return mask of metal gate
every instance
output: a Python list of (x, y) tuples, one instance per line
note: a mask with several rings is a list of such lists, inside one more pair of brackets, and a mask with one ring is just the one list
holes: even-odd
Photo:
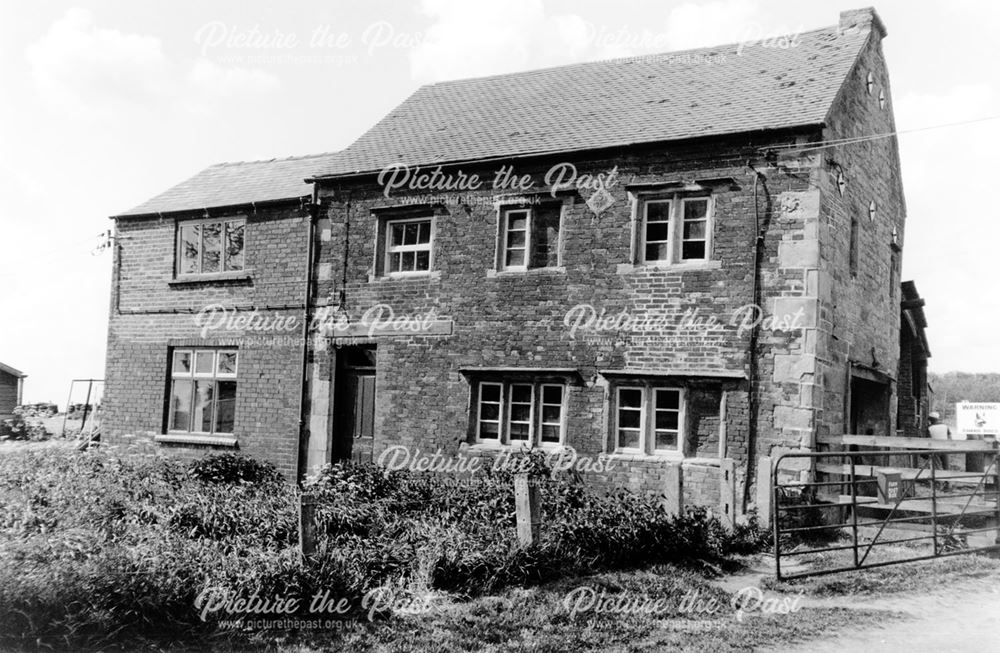
[[(874, 451), (837, 451), (783, 454), (772, 467), (774, 557), (777, 579), (782, 580), (842, 572), (969, 553), (1000, 550), (998, 531), (1000, 524), (1000, 469), (995, 451), (982, 442), (955, 442), (946, 443), (953, 446), (922, 449), (902, 448)], [(908, 552), (886, 560), (872, 554), (887, 545), (897, 545)], [(980, 471), (949, 470), (947, 459), (962, 456), (965, 468), (982, 467)], [(802, 561), (811, 567), (785, 572), (782, 565), (791, 566), (793, 561)], [(871, 444), (895, 438), (868, 438)], [(847, 444), (846, 439), (863, 436), (840, 436), (839, 443)]]

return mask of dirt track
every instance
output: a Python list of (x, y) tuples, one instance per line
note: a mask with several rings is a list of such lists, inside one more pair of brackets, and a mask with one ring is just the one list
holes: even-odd
[(908, 618), (888, 621), (884, 627), (861, 630), (851, 632), (849, 624), (837, 635), (792, 646), (766, 649), (778, 653), (842, 653), (846, 651), (873, 651), (893, 653), (932, 653), (955, 652), (985, 653), (1000, 650), (1000, 634), (997, 627), (1000, 622), (1000, 579), (990, 578), (950, 584), (933, 593), (918, 595), (903, 594), (873, 599), (842, 597), (810, 600), (806, 606), (838, 607), (852, 609), (881, 610), (890, 613), (903, 613)]

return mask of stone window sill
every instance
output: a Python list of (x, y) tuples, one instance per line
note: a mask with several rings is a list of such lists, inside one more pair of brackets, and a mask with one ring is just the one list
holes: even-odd
[(563, 266), (557, 266), (555, 267), (543, 267), (519, 269), (505, 269), (499, 270), (491, 269), (487, 270), (487, 278), (508, 277), (539, 275), (565, 274), (567, 269)]
[(389, 274), (379, 275), (375, 275), (369, 274), (368, 283), (385, 283), (434, 280), (439, 280), (441, 275), (441, 270), (433, 270), (428, 272), (418, 273)]
[(721, 269), (723, 263), (719, 260), (711, 260), (707, 261), (701, 261), (669, 264), (663, 263), (652, 263), (618, 264), (616, 271), (620, 275), (646, 271), (681, 272), (705, 270), (714, 270)]
[(154, 436), (154, 440), (159, 443), (168, 444), (180, 444), (203, 445), (231, 447), (237, 446), (237, 438), (233, 436), (169, 433)]

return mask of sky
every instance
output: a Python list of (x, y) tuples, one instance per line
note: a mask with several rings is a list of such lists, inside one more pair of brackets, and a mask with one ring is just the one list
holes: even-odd
[[(212, 0), (161, 2), (142, 0), (45, 1), (0, 3), (0, 361), (26, 372), (25, 401), (66, 401), (70, 379), (103, 377), (112, 257), (98, 236), (112, 226), (108, 217), (136, 205), (214, 163), (336, 151), (346, 146), (422, 84), (607, 58), (738, 42), (837, 24), (839, 11), (865, 5), (846, 1), (718, 0), (703, 2), (624, 0), (528, 0), (308, 1)], [(908, 213), (902, 277), (915, 280), (927, 303), (932, 371), (999, 372), (1000, 293), (994, 292), (1000, 225), (991, 190), (997, 184), (1000, 119), (934, 129), (925, 128), (999, 116), (1000, 4), (991, 0), (953, 0), (943, 3), (890, 0), (875, 5), (889, 31), (884, 44), (898, 130), (900, 147)]]

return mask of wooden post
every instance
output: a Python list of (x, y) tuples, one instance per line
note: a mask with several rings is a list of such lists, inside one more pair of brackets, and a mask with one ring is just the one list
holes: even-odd
[(681, 463), (668, 464), (666, 468), (665, 491), (665, 508), (669, 514), (678, 515), (683, 514), (683, 473)]
[(530, 546), (538, 541), (541, 518), (540, 501), (538, 489), (531, 481), (527, 473), (515, 474), (514, 481), (517, 538), (522, 546)]
[(726, 527), (730, 529), (734, 528), (736, 521), (736, 494), (735, 461), (730, 458), (725, 458), (721, 460), (720, 471), (720, 503), (719, 505), (722, 523)]
[(301, 494), (299, 505), (299, 549), (303, 560), (307, 559), (315, 553), (316, 547), (316, 526), (315, 513), (316, 505), (315, 498), (306, 494)]
[(773, 479), (772, 458), (767, 456), (763, 456), (758, 458), (757, 474), (756, 478), (757, 482), (757, 509), (759, 522), (762, 527), (766, 527), (771, 524), (772, 514), (773, 486)]

